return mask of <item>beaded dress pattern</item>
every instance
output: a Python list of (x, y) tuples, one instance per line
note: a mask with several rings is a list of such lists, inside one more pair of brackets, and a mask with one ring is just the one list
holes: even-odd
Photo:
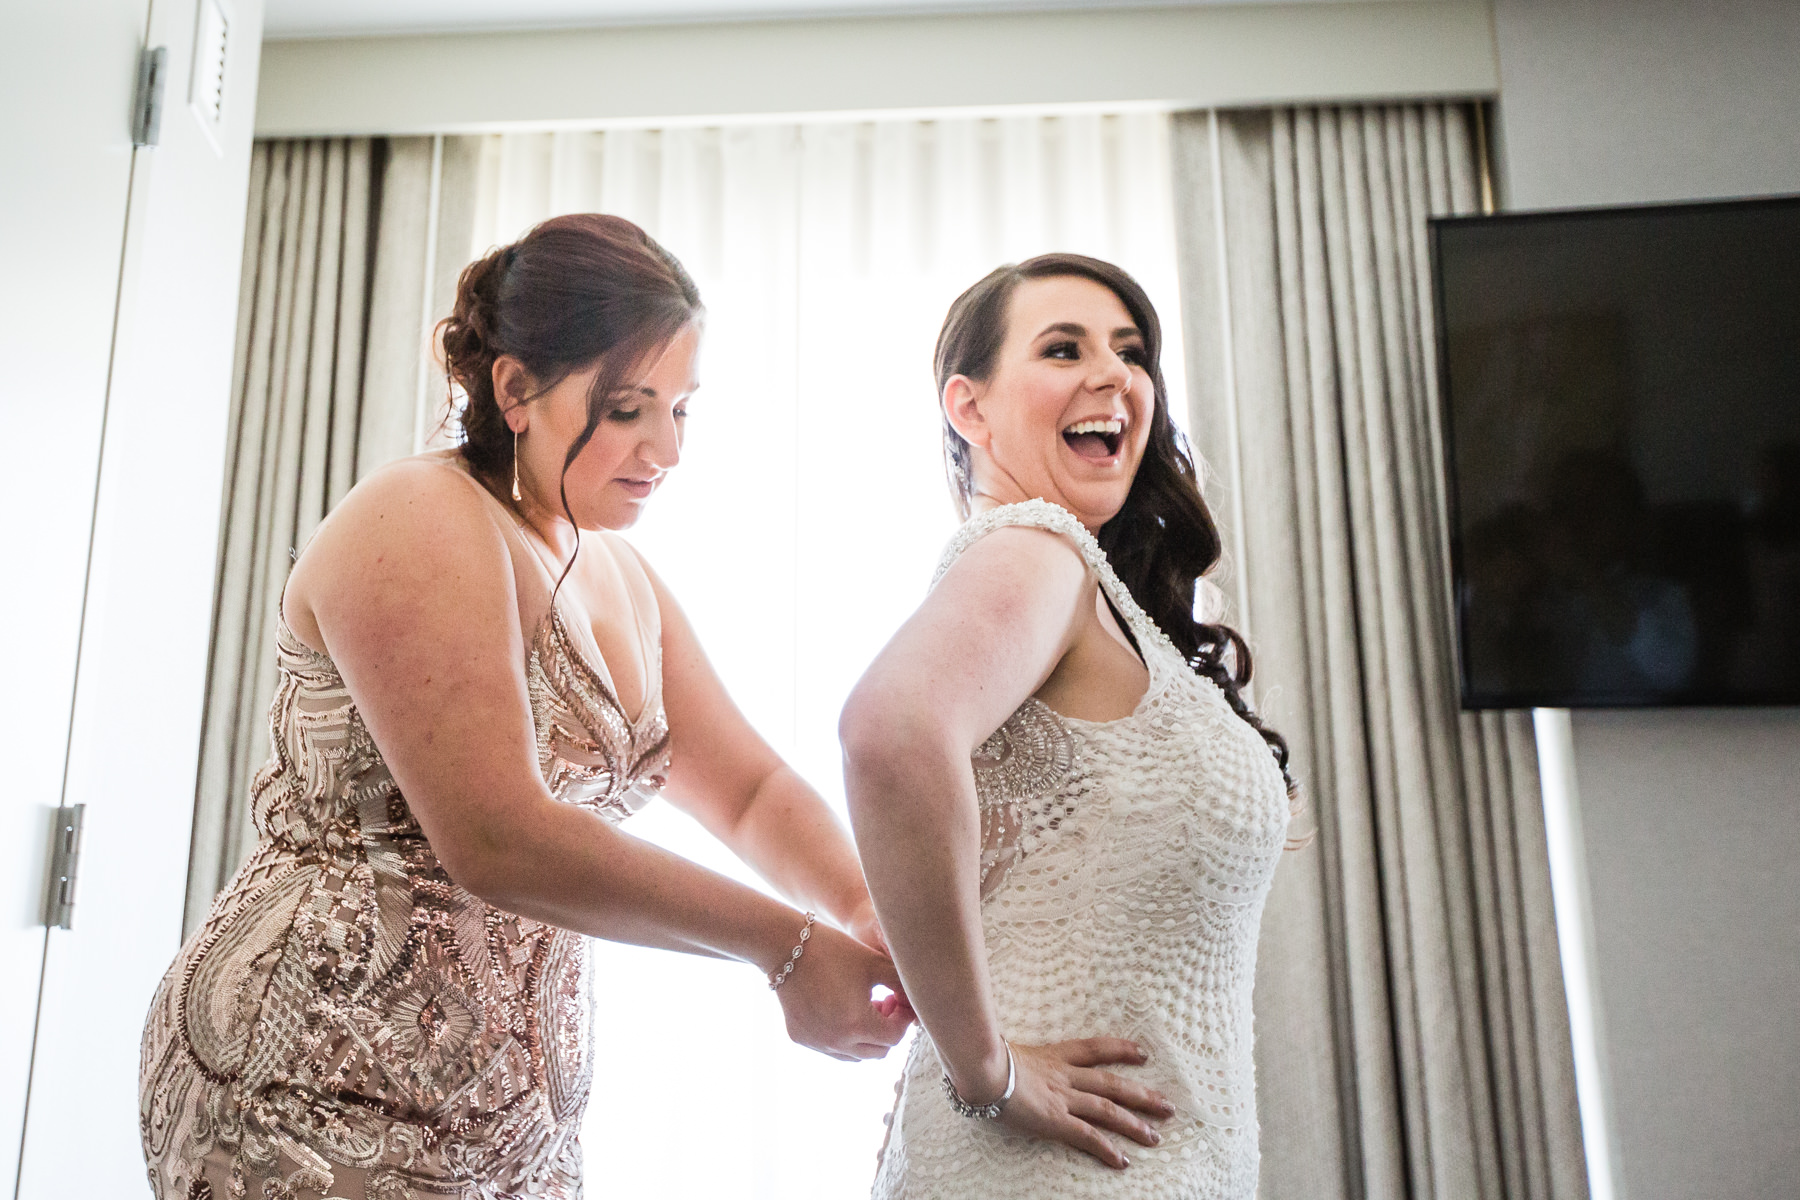
[(1027, 525), (1060, 533), (1079, 551), (1139, 646), (1151, 682), (1132, 715), (1096, 723), (1063, 716), (1030, 697), (971, 757), (981, 814), (983, 927), (994, 994), (1005, 1038), (1032, 1045), (1100, 1035), (1134, 1038), (1149, 1051), (1145, 1066), (1108, 1068), (1160, 1090), (1176, 1107), (1156, 1148), (1123, 1142), (1131, 1167), (1119, 1172), (1070, 1147), (1013, 1134), (998, 1123), (956, 1115), (940, 1087), (942, 1067), (928, 1035), (913, 1041), (873, 1192), (877, 1200), (1131, 1197), (1135, 1200), (1252, 1200), (1259, 1164), (1252, 1056), (1251, 996), (1261, 912), (1285, 839), (1290, 809), (1282, 775), (1265, 741), (1234, 713), (1214, 683), (1196, 674), (1116, 577), (1094, 537), (1064, 509), (1037, 499), (984, 512), (965, 524), (946, 549), (938, 577), (974, 542), (1000, 526)]
[[(591, 985), (584, 937), (497, 909), (451, 882), (399, 791), (330, 658), (306, 646), (282, 623), (277, 632), (279, 684), (270, 712), (272, 758), (252, 782), (252, 807), (260, 842), (175, 961), (152, 1002), (142, 1048), (139, 1124), (157, 1200), (375, 1200), (577, 1198), (581, 1193), (580, 1127), (591, 1076)], [(617, 824), (658, 794), (669, 760), (657, 651), (642, 713), (632, 721), (554, 606), (529, 642), (528, 681), (540, 768), (553, 796)]]

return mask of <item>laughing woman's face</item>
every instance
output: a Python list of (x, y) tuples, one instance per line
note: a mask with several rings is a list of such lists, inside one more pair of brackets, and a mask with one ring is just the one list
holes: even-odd
[(987, 381), (954, 376), (947, 382), (943, 399), (953, 425), (970, 444), (976, 494), (1004, 504), (1037, 497), (1058, 503), (1095, 531), (1122, 508), (1147, 444), (1155, 400), (1142, 335), (1119, 297), (1105, 286), (1077, 275), (1025, 280), (1010, 297), (1006, 337)]

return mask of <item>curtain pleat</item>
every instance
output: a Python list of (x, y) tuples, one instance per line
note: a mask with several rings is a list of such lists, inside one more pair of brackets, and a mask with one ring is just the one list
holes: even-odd
[[(277, 679), (273, 648), (280, 598), (293, 558), (331, 508), (369, 470), (415, 449), (426, 338), (425, 230), (443, 231), (458, 267), (468, 238), (467, 200), (445, 220), (430, 221), (432, 138), (283, 140), (258, 142), (253, 151), (214, 618), (185, 920), (190, 933), (256, 839), (249, 808), (249, 782), (268, 756), (267, 713)], [(435, 159), (439, 176), (448, 162), (466, 196), (473, 142), (444, 138), (450, 149)]]
[(1471, 110), (1456, 103), (1181, 114), (1174, 135), (1181, 273), (1193, 428), (1230, 555), (1226, 587), (1256, 654), (1260, 707), (1289, 740), (1316, 839), (1282, 866), (1265, 922), (1256, 1000), (1265, 1197), (1585, 1197), (1586, 1191), (1531, 730), (1525, 715), (1457, 712), (1426, 227), (1430, 215), (1474, 212), (1478, 196)]
[(457, 278), (469, 259), (480, 137), (442, 137), (388, 138), (377, 207), (379, 236), (373, 259), (373, 276), (366, 316), (367, 342), (361, 389), (372, 402), (363, 404), (354, 440), (359, 458), (358, 479), (378, 465), (427, 447), (446, 445), (442, 423), (447, 388), (431, 345), (434, 323), (452, 310)]
[(264, 717), (274, 687), (273, 632), (291, 555), (334, 502), (332, 460), (354, 462), (354, 446), (338, 444), (339, 410), (358, 406), (360, 388), (341, 360), (360, 358), (360, 331), (371, 224), (367, 207), (372, 149), (368, 139), (262, 142), (254, 147), (231, 439), (228, 446), (219, 572), (186, 917), (190, 929), (203, 917), (212, 897), (254, 841), (247, 801), (250, 778), (268, 752)]

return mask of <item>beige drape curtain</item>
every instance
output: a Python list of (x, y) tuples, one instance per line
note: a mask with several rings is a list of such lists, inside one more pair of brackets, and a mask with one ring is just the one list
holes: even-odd
[(467, 253), (475, 155), (473, 138), (273, 140), (256, 143), (253, 153), (209, 672), (184, 925), (189, 933), (203, 919), (213, 897), (255, 842), (249, 811), (249, 782), (268, 756), (266, 716), (275, 685), (274, 628), (292, 557), (343, 494), (371, 469), (414, 450), (429, 432), (423, 415), (436, 397), (426, 350), (429, 312), (447, 312), (455, 275)]
[(1316, 839), (1283, 863), (1265, 919), (1256, 997), (1264, 1197), (1541, 1200), (1587, 1196), (1531, 726), (1525, 714), (1459, 714), (1456, 701), (1426, 235), (1427, 216), (1477, 211), (1479, 186), (1473, 109), (1462, 104), (1180, 114), (1173, 139), (1192, 423), (1232, 562), (1223, 585), (1255, 649), (1259, 705), (1289, 740)]

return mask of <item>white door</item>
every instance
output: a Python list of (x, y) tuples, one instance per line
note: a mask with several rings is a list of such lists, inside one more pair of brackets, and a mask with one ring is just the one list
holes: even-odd
[(133, 154), (127, 125), (149, 0), (113, 0), (103, 3), (14, 3), (0, 10), (9, 63), (0, 76), (0, 328), (0, 412), (9, 452), (0, 477), (0, 787), (0, 958), (6, 977), (0, 992), (0, 1189), (10, 1196), (17, 1174), (46, 931), (41, 917), (51, 816), (61, 797), (88, 548)]
[[(0, 653), (7, 664), (0, 751), (4, 756), (8, 896), (1, 1127), (18, 1200), (146, 1194), (136, 1123), (138, 1037), (153, 988), (179, 944), (204, 686), (261, 20), (261, 0), (66, 0), (8, 7), (6, 40), (24, 77), (7, 72), (3, 231), (9, 276), (0, 303), (11, 462), (1, 474), (3, 558), (18, 583), (0, 589)], [(43, 932), (40, 913), (49, 810), (59, 803), (87, 805), (74, 929)], [(167, 48), (159, 144), (131, 152), (128, 123), (138, 50), (145, 44)]]

